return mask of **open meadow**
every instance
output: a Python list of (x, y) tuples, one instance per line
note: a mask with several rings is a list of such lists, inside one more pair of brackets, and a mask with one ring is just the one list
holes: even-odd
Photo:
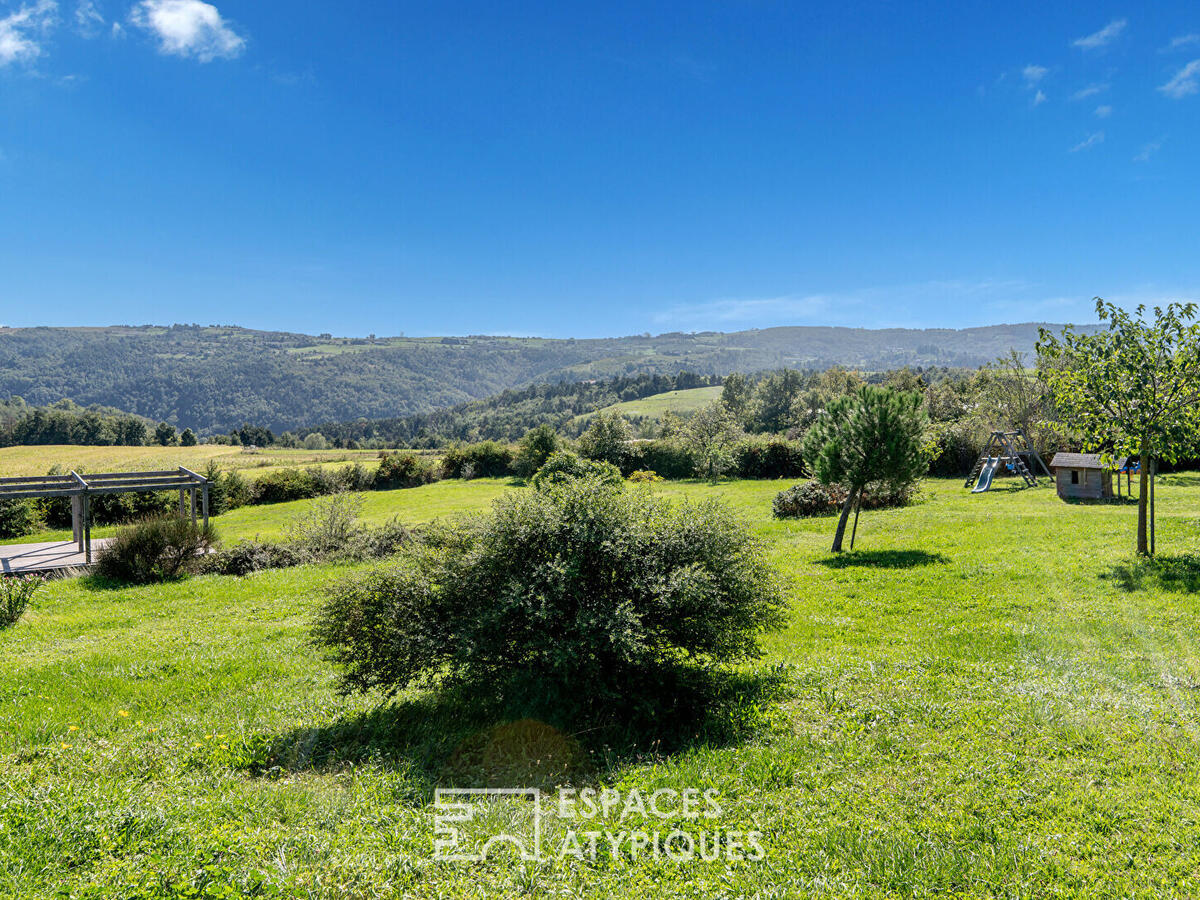
[[(1132, 505), (1064, 505), (1049, 488), (969, 494), (957, 480), (930, 480), (913, 507), (862, 514), (856, 551), (835, 558), (827, 552), (833, 519), (777, 522), (769, 511), (778, 482), (667, 483), (654, 488), (675, 498), (721, 498), (749, 521), (790, 586), (790, 613), (784, 630), (766, 637), (767, 656), (747, 671), (777, 679), (778, 690), (731, 696), (681, 747), (596, 748), (576, 783), (649, 791), (693, 786), (720, 792), (720, 828), (761, 830), (765, 859), (732, 863), (621, 857), (465, 864), (432, 861), (433, 787), (487, 777), (475, 753), (500, 733), (427, 695), (344, 697), (337, 692), (336, 672), (309, 643), (310, 620), (324, 585), (349, 568), (308, 566), (239, 578), (210, 576), (143, 588), (109, 589), (88, 579), (54, 581), (15, 628), (0, 633), (0, 897), (125, 897), (869, 896), (1193, 896), (1200, 888), (1200, 476), (1164, 476), (1159, 491), (1158, 563), (1134, 563)], [(367, 495), (366, 518), (417, 521), (483, 510), (509, 483), (482, 479)], [(280, 532), (290, 504), (238, 510), (217, 520), (225, 539)]]
[(331, 465), (357, 461), (369, 466), (378, 465), (378, 450), (319, 450), (287, 449), (275, 447), (250, 450), (238, 445), (203, 444), (189, 447), (173, 446), (90, 446), (68, 445), (15, 446), (0, 448), (0, 477), (43, 475), (54, 465), (65, 471), (74, 470), (91, 472), (153, 470), (173, 469), (182, 466), (201, 473), (210, 462), (215, 462), (226, 470), (238, 470), (251, 477), (286, 466)]

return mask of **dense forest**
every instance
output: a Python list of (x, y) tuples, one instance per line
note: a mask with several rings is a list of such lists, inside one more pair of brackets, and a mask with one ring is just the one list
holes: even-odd
[(225, 433), (249, 421), (279, 432), (307, 430), (316, 423), (412, 416), (533, 385), (688, 372), (710, 375), (788, 367), (818, 370), (836, 365), (882, 371), (905, 366), (977, 366), (1014, 348), (1027, 352), (1036, 340), (1037, 323), (969, 329), (866, 329), (787, 327), (731, 333), (666, 334), (583, 340), (473, 336), (434, 338), (343, 338), (198, 325), (85, 328), (0, 328), (0, 396), (21, 396), (32, 405), (46, 406), (66, 397), (85, 406), (108, 406), (203, 435)]
[(66, 444), (102, 446), (111, 445), (141, 446), (156, 439), (156, 423), (114, 408), (98, 406), (82, 407), (69, 400), (61, 400), (48, 407), (31, 406), (18, 396), (0, 400), (0, 446)]

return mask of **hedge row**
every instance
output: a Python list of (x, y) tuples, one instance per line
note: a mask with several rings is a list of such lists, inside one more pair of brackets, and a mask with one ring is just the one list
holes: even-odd
[[(492, 441), (450, 447), (439, 465), (410, 453), (381, 453), (379, 466), (373, 472), (360, 463), (334, 467), (279, 468), (250, 480), (237, 471), (223, 471), (213, 462), (204, 473), (210, 483), (210, 514), (217, 515), (240, 506), (280, 503), (347, 492), (415, 487), (445, 478), (507, 477), (517, 475), (518, 455), (513, 445)], [(762, 479), (800, 477), (805, 474), (799, 443), (778, 437), (750, 436), (733, 445), (730, 477)], [(697, 478), (697, 467), (692, 452), (683, 444), (667, 439), (631, 442), (619, 466), (623, 477), (636, 472), (652, 472), (666, 479)], [(0, 538), (15, 538), (41, 530), (70, 528), (71, 519), (69, 498), (42, 501), (0, 501)], [(167, 493), (102, 495), (93, 499), (92, 514), (96, 525), (121, 524), (165, 514), (173, 510), (178, 495)]]

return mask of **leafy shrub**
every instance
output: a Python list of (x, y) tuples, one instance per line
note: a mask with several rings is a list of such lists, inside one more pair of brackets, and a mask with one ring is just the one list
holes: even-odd
[(640, 678), (643, 684), (664, 683), (654, 676), (695, 663), (722, 663), (757, 656), (759, 632), (781, 622), (781, 591), (756, 539), (719, 503), (673, 505), (647, 492), (615, 490), (595, 479), (580, 479), (504, 496), (495, 503), (492, 514), (431, 542), (416, 542), (400, 563), (335, 584), (314, 623), (315, 638), (343, 668), (347, 687), (395, 692), (441, 675), (504, 696), (528, 687), (564, 710), (599, 704), (610, 709), (627, 701), (622, 689)]
[(652, 470), (637, 470), (630, 473), (627, 480), (632, 483), (654, 483), (664, 481), (664, 479)]
[(633, 433), (630, 423), (623, 415), (614, 411), (601, 410), (594, 415), (587, 429), (579, 438), (580, 453), (587, 458), (608, 462), (619, 467), (624, 465), (628, 456)]
[(386, 558), (397, 554), (413, 540), (413, 532), (396, 518), (382, 526), (362, 528), (355, 533), (343, 549), (333, 555), (333, 559), (349, 561), (361, 561)]
[(935, 423), (927, 429), (924, 437), (927, 455), (930, 459), (930, 474), (937, 476), (966, 476), (978, 458), (987, 439), (988, 435), (978, 423), (969, 420), (964, 422)]
[(773, 515), (778, 518), (793, 518), (808, 517), (828, 514), (839, 509), (846, 493), (837, 488), (823, 485), (814, 480), (795, 485), (779, 492), (773, 500)]
[(317, 487), (310, 473), (293, 468), (284, 468), (264, 474), (254, 481), (251, 491), (252, 504), (266, 504), (286, 502), (317, 496)]
[(734, 470), (738, 477), (752, 479), (796, 478), (805, 475), (803, 455), (800, 442), (769, 436), (747, 437), (739, 442), (733, 448)]
[(860, 499), (861, 508), (869, 510), (904, 507), (910, 504), (917, 492), (918, 488), (917, 484), (898, 485), (900, 486), (877, 483), (867, 486)]
[(514, 473), (522, 478), (529, 479), (544, 465), (551, 455), (562, 448), (563, 441), (554, 428), (543, 423), (527, 432), (520, 442), (513, 464)]
[(246, 541), (205, 557), (201, 570), (210, 574), (243, 575), (260, 570), (331, 561), (361, 561), (392, 556), (412, 539), (411, 531), (396, 519), (379, 528), (368, 528), (359, 524), (359, 516), (364, 498), (362, 494), (344, 492), (318, 500), (292, 518), (285, 531), (286, 539), (281, 543)]
[(621, 471), (613, 464), (597, 460), (585, 459), (570, 451), (558, 451), (553, 454), (532, 478), (532, 485), (539, 490), (550, 485), (581, 478), (592, 478), (608, 486), (621, 484)]
[(248, 504), (251, 500), (251, 489), (245, 478), (237, 470), (225, 471), (214, 461), (210, 460), (203, 474), (209, 484), (209, 514), (216, 516)]
[(26, 610), (31, 599), (42, 587), (46, 580), (43, 576), (29, 575), (25, 576), (0, 576), (0, 630), (8, 628), (16, 624)]
[(635, 442), (629, 445), (626, 465), (629, 471), (644, 470), (652, 470), (667, 479), (683, 479), (695, 476), (695, 464), (690, 451), (675, 439), (661, 439), (659, 440)]
[(360, 529), (358, 518), (364, 501), (361, 494), (341, 493), (318, 500), (292, 518), (286, 530), (287, 543), (301, 553), (315, 559), (328, 558), (350, 542)]
[[(846, 492), (842, 487), (825, 485), (815, 479), (780, 491), (773, 500), (773, 512), (776, 518), (800, 518), (831, 514), (839, 511), (846, 498)], [(863, 492), (859, 501), (862, 508), (868, 510), (902, 507), (911, 503), (916, 487), (911, 485), (898, 487), (872, 483)]]
[(442, 463), (444, 478), (462, 478), (464, 466), (470, 465), (474, 477), (502, 477), (512, 474), (513, 451), (510, 446), (492, 440), (479, 443), (452, 447), (447, 451)]
[(196, 571), (206, 574), (213, 574), (243, 576), (257, 571), (295, 566), (307, 561), (303, 555), (291, 547), (281, 543), (263, 542), (256, 540), (243, 540), (232, 546), (204, 556)]
[(119, 530), (101, 550), (97, 559), (96, 571), (103, 578), (122, 583), (143, 584), (174, 579), (201, 566), (201, 553), (207, 551), (216, 541), (215, 531), (211, 525), (206, 528), (193, 525), (189, 519), (170, 516), (147, 519)]
[(32, 501), (23, 499), (0, 499), (0, 539), (15, 538), (35, 532), (38, 528), (39, 520), (37, 508)]
[(395, 454), (383, 453), (380, 457), (380, 464), (375, 473), (373, 486), (377, 489), (384, 490), (415, 487), (436, 481), (438, 476), (434, 466), (411, 453), (405, 454)]

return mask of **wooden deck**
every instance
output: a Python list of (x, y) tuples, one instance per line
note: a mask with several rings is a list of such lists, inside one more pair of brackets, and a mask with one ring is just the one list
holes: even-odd
[[(77, 568), (81, 569), (86, 568), (85, 554), (80, 552), (76, 543), (69, 541), (64, 542), (0, 545), (0, 574), (29, 574), (51, 572), (64, 569)], [(93, 560), (108, 539), (96, 539), (92, 542)]]

